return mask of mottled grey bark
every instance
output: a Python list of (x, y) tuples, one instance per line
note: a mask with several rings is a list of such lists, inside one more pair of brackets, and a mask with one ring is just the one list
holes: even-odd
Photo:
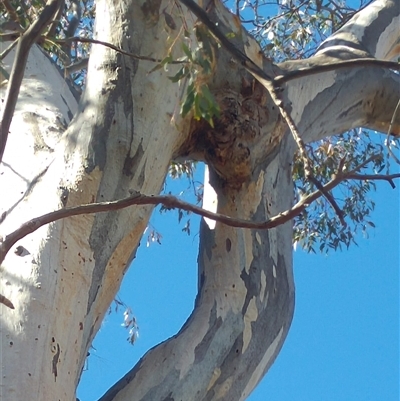
[[(169, 399), (214, 400), (218, 399), (241, 400), (247, 397), (272, 364), (280, 350), (289, 329), (294, 309), (294, 286), (292, 274), (291, 247), (292, 227), (290, 222), (270, 231), (234, 229), (218, 224), (213, 229), (203, 221), (200, 234), (199, 269), (199, 292), (192, 315), (177, 335), (148, 352), (134, 368), (102, 397), (100, 401), (108, 401)], [(266, 90), (236, 65), (232, 66), (227, 62), (230, 56), (220, 51), (219, 66), (212, 84), (224, 113), (214, 129), (200, 123), (191, 131), (191, 141), (186, 144), (182, 152), (207, 161), (211, 169), (211, 185), (215, 188), (219, 212), (232, 216), (261, 221), (290, 207), (292, 203), (291, 165), (294, 149), (294, 144)], [(285, 88), (284, 98), (305, 141), (309, 142), (359, 126), (386, 131), (398, 99), (399, 76), (383, 69), (361, 67), (341, 70), (302, 78), (289, 83)], [(360, 51), (349, 34), (345, 49), (335, 41), (327, 42), (312, 60), (284, 63), (278, 68), (270, 67), (267, 61), (264, 68), (277, 74), (312, 64), (316, 65), (375, 55)], [(209, 11), (213, 18), (220, 17), (219, 29), (230, 31), (225, 25), (230, 17), (221, 8), (214, 13), (210, 6)], [(390, 12), (385, 12), (385, 24), (391, 24), (399, 12), (393, 3), (387, 3)]]
[[(5, 201), (6, 217), (1, 227), (5, 234), (30, 218), (60, 207), (121, 198), (136, 190), (146, 194), (159, 193), (171, 159), (185, 157), (205, 160), (211, 170), (205, 202), (215, 197), (220, 213), (255, 221), (262, 221), (291, 207), (293, 199), (291, 164), (295, 146), (290, 134), (266, 90), (222, 49), (218, 50), (216, 70), (210, 85), (221, 106), (222, 113), (213, 130), (205, 122), (182, 121), (178, 114), (183, 89), (169, 81), (163, 69), (147, 74), (154, 65), (122, 56), (101, 46), (93, 47), (89, 65), (87, 87), (76, 111), (72, 101), (59, 96), (70, 109), (53, 100), (39, 110), (30, 111), (29, 78), (40, 88), (46, 78), (26, 77), (17, 113), (25, 124), (26, 140), (21, 143), (19, 126), (12, 127), (3, 165), (11, 194)], [(199, 292), (193, 313), (177, 335), (149, 351), (135, 367), (103, 396), (101, 400), (243, 400), (252, 391), (276, 358), (289, 330), (294, 308), (294, 286), (292, 272), (292, 226), (290, 222), (269, 231), (239, 229), (203, 222), (200, 235), (199, 266)], [(2, 266), (1, 293), (14, 300), (15, 311), (2, 308), (3, 392), (11, 399), (54, 399), (73, 400), (87, 351), (134, 255), (152, 207), (134, 207), (122, 211), (70, 218), (41, 229), (18, 243), (27, 251), (22, 257), (10, 252)], [(283, 87), (283, 99), (306, 142), (336, 134), (360, 125), (383, 131), (387, 129), (398, 99), (399, 76), (390, 71), (369, 67), (328, 72), (291, 81)], [(261, 57), (256, 43), (240, 28), (219, 2), (208, 10), (222, 30), (235, 32), (236, 45), (269, 73), (276, 75), (310, 64), (323, 64), (338, 60), (368, 56), (392, 59), (399, 35), (394, 28), (399, 19), (399, 1), (377, 1), (324, 44), (314, 58), (275, 66)], [(96, 37), (122, 47), (126, 51), (163, 59), (169, 46), (162, 11), (167, 4), (156, 0), (115, 2), (105, 0), (97, 2)], [(46, 108), (56, 115), (75, 115), (62, 139), (63, 128), (39, 131), (50, 124)], [(20, 174), (16, 150), (20, 149), (31, 168)], [(10, 183), (18, 177), (20, 187), (13, 193)], [(396, 119), (393, 132), (398, 132), (400, 124)], [(173, 57), (180, 57), (178, 45)], [(181, 17), (174, 13), (175, 22)]]

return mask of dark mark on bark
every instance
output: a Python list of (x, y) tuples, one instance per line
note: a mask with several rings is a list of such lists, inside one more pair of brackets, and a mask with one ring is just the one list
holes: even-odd
[(66, 207), (68, 199), (69, 193), (69, 189), (63, 186), (60, 186), (59, 189), (61, 193), (60, 194), (60, 199), (64, 207)]
[(66, 100), (65, 99), (61, 94), (60, 96), (61, 98), (64, 103), (67, 107), (68, 108), (67, 113), (69, 120), (70, 121), (72, 120), (74, 115), (71, 111)]
[(29, 255), (30, 253), (26, 248), (20, 245), (15, 248), (14, 252), (17, 256), (21, 256), (21, 257)]
[(143, 145), (142, 147), (143, 139), (141, 139), (141, 141), (138, 147), (134, 156), (132, 157), (128, 154), (125, 160), (123, 170), (123, 174), (129, 177), (133, 177), (134, 174), (136, 169), (137, 169), (138, 165), (144, 154)]
[[(57, 346), (57, 350), (54, 356), (53, 355), (52, 364), (52, 373), (54, 374), (55, 380), (55, 382), (58, 375), (57, 365), (59, 361), (60, 351), (60, 347), (58, 343), (57, 342), (56, 348)], [(54, 338), (53, 339), (54, 341)]]
[(145, 181), (145, 174), (146, 162), (145, 162), (142, 167), (141, 171), (137, 179), (137, 183), (140, 188), (144, 183)]

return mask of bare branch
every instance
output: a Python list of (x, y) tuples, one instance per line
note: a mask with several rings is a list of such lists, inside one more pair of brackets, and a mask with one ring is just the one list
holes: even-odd
[(15, 39), (5, 50), (4, 49), (0, 55), (0, 61), (4, 59), (9, 53), (17, 44), (18, 43), (18, 39)]
[(59, 8), (62, 3), (62, 0), (48, 0), (48, 1), (38, 19), (26, 30), (24, 34), (19, 38), (14, 63), (11, 72), (4, 101), (4, 106), (2, 109), (0, 117), (0, 161), (1, 163), (4, 152), (12, 119), (19, 93), (30, 49)]
[[(161, 204), (168, 209), (182, 209), (216, 221), (232, 227), (255, 229), (271, 229), (287, 222), (300, 214), (306, 207), (345, 180), (352, 179), (373, 179), (374, 175), (370, 176), (357, 175), (356, 173), (367, 164), (378, 156), (374, 155), (350, 171), (346, 173), (339, 171), (337, 175), (333, 176), (331, 180), (322, 186), (322, 190), (318, 189), (300, 199), (292, 208), (278, 214), (263, 222), (256, 222), (248, 220), (234, 218), (218, 213), (214, 213), (197, 206), (181, 200), (171, 195), (167, 195), (149, 196), (136, 192), (131, 196), (120, 200), (88, 204), (57, 210), (32, 219), (23, 224), (18, 229), (6, 236), (0, 244), (0, 265), (11, 248), (18, 241), (44, 225), (57, 221), (64, 218), (85, 214), (89, 214), (119, 210), (134, 205), (156, 205)], [(400, 173), (385, 177), (378, 174), (377, 179), (385, 179), (389, 182), (395, 178), (400, 178)]]
[(271, 77), (248, 57), (242, 52), (222, 33), (218, 27), (218, 25), (211, 21), (207, 13), (192, 0), (180, 0), (188, 9), (196, 15), (199, 19), (210, 31), (226, 50), (245, 68), (269, 90), (273, 90), (273, 77)]
[(58, 11), (49, 27), (48, 31), (47, 32), (47, 36), (54, 36), (57, 27), (61, 19), (62, 15), (64, 11), (65, 0), (62, 0), (62, 4), (60, 6)]
[(382, 68), (391, 69), (396, 71), (400, 71), (400, 63), (372, 58), (357, 58), (359, 59), (346, 60), (327, 64), (315, 65), (286, 72), (286, 74), (275, 77), (273, 81), (275, 87), (280, 87), (285, 83), (290, 81), (308, 76), (330, 71), (346, 68), (364, 67), (366, 66), (376, 68)]
[[(122, 54), (135, 59), (140, 60), (153, 62), (158, 63), (162, 62), (162, 60), (151, 57), (137, 55), (137, 54), (127, 52), (116, 46), (110, 43), (93, 39), (80, 37), (70, 37), (72, 38), (60, 39), (52, 39), (53, 42), (63, 44), (61, 43), (75, 42), (73, 41), (84, 43), (89, 43), (102, 45), (106, 47), (110, 48)], [(173, 60), (167, 63), (171, 64), (181, 64), (184, 62), (182, 61)]]
[(398, 174), (384, 175), (364, 174), (349, 174), (347, 175), (347, 179), (360, 180), (364, 180), (362, 181), (369, 180), (373, 181), (378, 180), (383, 180), (388, 181), (392, 188), (395, 189), (396, 187), (393, 180), (397, 178), (400, 178), (400, 173), (396, 173)]
[(387, 134), (386, 143), (386, 145), (390, 155), (391, 155), (396, 162), (396, 163), (400, 164), (400, 160), (396, 157), (391, 148), (390, 137), (390, 136), (392, 133), (392, 128), (393, 126), (398, 113), (399, 113), (400, 109), (400, 98), (398, 102), (392, 116)]
[[(119, 53), (138, 60), (154, 62), (155, 63), (160, 63), (164, 60), (146, 56), (141, 56), (133, 53), (127, 52), (116, 46), (110, 43), (94, 39), (81, 37), (73, 37), (61, 39), (57, 39), (51, 38), (52, 42), (60, 44), (65, 44), (73, 42), (89, 43), (94, 44), (98, 44), (112, 49)], [(86, 67), (88, 59), (84, 59), (81, 65), (80, 61), (74, 64), (70, 65), (64, 68), (68, 73), (73, 72), (79, 69)], [(9, 41), (14, 40), (18, 41), (20, 34), (19, 32), (11, 32), (13, 33), (0, 34), (0, 39), (3, 41)], [(15, 44), (13, 44), (0, 54), (0, 60), (4, 58)], [(36, 39), (38, 43), (41, 43), (50, 37), (47, 35), (43, 35)], [(180, 64), (185, 63), (184, 61), (172, 60), (167, 63), (170, 64)]]
[(64, 74), (71, 74), (74, 72), (84, 69), (88, 67), (88, 64), (89, 58), (84, 58), (74, 63), (69, 65), (64, 68)]
[(9, 32), (0, 34), (0, 40), (1, 42), (18, 40), (24, 31), (12, 31), (14, 32)]

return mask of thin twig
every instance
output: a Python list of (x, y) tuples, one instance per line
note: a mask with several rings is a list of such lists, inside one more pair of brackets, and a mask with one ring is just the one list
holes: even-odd
[(393, 158), (396, 162), (396, 163), (400, 164), (400, 161), (396, 156), (391, 149), (390, 142), (390, 135), (392, 134), (392, 130), (395, 120), (400, 109), (400, 98), (398, 101), (395, 109), (392, 116), (388, 130), (386, 140), (386, 145), (389, 153)]
[(18, 39), (16, 39), (0, 54), (0, 61), (4, 59), (17, 44), (18, 43)]
[(312, 182), (315, 186), (325, 197), (334, 210), (343, 226), (346, 227), (347, 225), (345, 221), (343, 212), (342, 212), (334, 198), (324, 187), (318, 179), (314, 176), (312, 166), (306, 150), (305, 145), (291, 116), (282, 105), (281, 101), (278, 105), (281, 114), (285, 120), (288, 125), (294, 139), (298, 147), (301, 157), (303, 161), (305, 176), (308, 181)]
[[(162, 60), (151, 57), (145, 56), (141, 56), (133, 53), (127, 52), (116, 46), (110, 43), (98, 40), (88, 38), (78, 37), (70, 37), (72, 38), (60, 39), (51, 39), (55, 43), (61, 43), (59, 44), (70, 42), (76, 42), (96, 44), (102, 45), (106, 47), (110, 48), (122, 54), (135, 59), (140, 60), (153, 62), (158, 63), (162, 62)], [(180, 64), (185, 63), (182, 61), (173, 60), (167, 63), (171, 64)]]
[(24, 74), (27, 61), (30, 49), (59, 8), (63, 0), (49, 0), (38, 18), (22, 35), (18, 41), (14, 62), (11, 72), (4, 101), (4, 106), (2, 109), (0, 117), (0, 163), (2, 160), (10, 127)]
[(308, 76), (336, 70), (344, 68), (364, 67), (366, 66), (376, 68), (382, 68), (391, 69), (396, 71), (400, 71), (400, 63), (384, 60), (380, 60), (373, 58), (360, 58), (356, 59), (346, 60), (331, 63), (306, 67), (291, 71), (286, 72), (282, 75), (275, 77), (273, 81), (275, 86), (279, 87), (290, 81)]
[(362, 180), (364, 181), (368, 180), (372, 181), (379, 180), (383, 180), (388, 181), (392, 188), (395, 189), (396, 187), (393, 180), (397, 178), (400, 178), (400, 173), (396, 173), (396, 174), (387, 175), (361, 174), (348, 174), (346, 175), (348, 179), (358, 180)]
[(62, 0), (62, 4), (60, 6), (58, 11), (50, 25), (46, 35), (50, 37), (54, 36), (58, 25), (59, 24), (62, 17), (62, 15), (64, 11), (65, 0)]

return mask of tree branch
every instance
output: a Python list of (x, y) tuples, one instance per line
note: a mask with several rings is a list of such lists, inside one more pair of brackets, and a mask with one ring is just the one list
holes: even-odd
[(9, 0), (2, 0), (3, 4), (12, 20), (17, 23), (20, 24), (20, 20), (18, 15), (15, 10), (13, 6), (10, 2)]
[(397, 178), (400, 178), (400, 173), (396, 173), (398, 174), (385, 175), (361, 174), (349, 174), (347, 175), (347, 179), (360, 180), (369, 180), (373, 181), (378, 180), (383, 180), (388, 181), (392, 188), (395, 189), (396, 187), (393, 180)]
[(387, 148), (389, 153), (396, 162), (396, 163), (400, 164), (400, 161), (393, 152), (391, 148), (390, 136), (391, 134), (394, 135), (392, 132), (392, 128), (393, 126), (398, 113), (399, 113), (400, 109), (400, 98), (398, 102), (392, 116), (387, 134), (386, 143)]
[(324, 195), (338, 216), (343, 226), (346, 226), (343, 213), (337, 204), (334, 198), (325, 187), (314, 177), (312, 167), (304, 143), (293, 119), (286, 109), (281, 95), (282, 91), (281, 85), (287, 81), (309, 75), (330, 71), (341, 68), (347, 68), (361, 66), (372, 66), (378, 68), (390, 68), (396, 70), (400, 70), (400, 64), (388, 61), (369, 58), (340, 61), (341, 62), (313, 66), (300, 69), (295, 71), (291, 71), (283, 75), (276, 77), (271, 77), (233, 44), (221, 31), (216, 23), (212, 22), (207, 13), (192, 0), (180, 0), (186, 7), (196, 15), (199, 19), (210, 31), (227, 51), (250, 73), (267, 89), (272, 99), (279, 109), (281, 114), (288, 126), (299, 149), (300, 155), (303, 160), (306, 178), (315, 185), (319, 192)]
[(1, 163), (4, 152), (12, 119), (19, 93), (21, 84), (23, 78), (30, 49), (52, 18), (62, 4), (62, 0), (49, 0), (38, 18), (21, 36), (18, 41), (14, 63), (11, 72), (4, 101), (4, 105), (0, 117), (0, 161)]
[(4, 59), (9, 53), (17, 44), (18, 43), (18, 39), (16, 39), (4, 50), (0, 53), (0, 61)]
[(373, 58), (360, 58), (358, 59), (346, 60), (332, 63), (319, 65), (315, 65), (308, 67), (301, 68), (293, 71), (289, 71), (282, 75), (275, 77), (273, 81), (275, 87), (279, 87), (283, 84), (292, 80), (298, 79), (304, 77), (321, 73), (346, 68), (364, 67), (366, 66), (376, 68), (382, 68), (391, 69), (396, 71), (400, 71), (400, 63), (396, 62), (375, 59)]
[[(167, 195), (149, 196), (136, 192), (131, 196), (120, 200), (88, 204), (57, 210), (32, 219), (21, 225), (19, 228), (8, 235), (0, 243), (0, 265), (3, 261), (11, 248), (16, 242), (45, 225), (65, 218), (85, 214), (114, 211), (135, 205), (156, 205), (161, 204), (168, 209), (182, 209), (216, 221), (232, 227), (255, 229), (270, 229), (285, 223), (298, 215), (310, 204), (345, 180), (352, 179), (374, 179), (375, 175), (358, 175), (357, 172), (377, 156), (373, 155), (365, 161), (347, 173), (344, 173), (339, 169), (338, 173), (328, 182), (319, 189), (303, 197), (291, 208), (263, 222), (256, 222), (248, 220), (234, 218), (218, 213), (211, 212), (200, 207), (181, 200), (171, 195)], [(385, 180), (394, 185), (392, 180), (396, 178), (400, 178), (400, 173), (387, 176), (379, 175), (375, 176), (380, 180)]]
[(1, 303), (10, 308), (11, 309), (15, 309), (14, 305), (13, 304), (9, 299), (4, 296), (5, 295), (0, 294), (0, 303)]
[[(137, 55), (137, 54), (127, 52), (116, 46), (110, 43), (98, 40), (88, 38), (78, 37), (70, 37), (72, 38), (60, 39), (51, 39), (56, 43), (67, 43), (77, 41), (77, 42), (86, 43), (98, 44), (112, 49), (119, 53), (138, 60), (148, 61), (158, 63), (162, 62), (162, 60), (151, 57)], [(167, 63), (171, 64), (182, 64), (182, 61), (173, 60)]]
[(265, 86), (268, 91), (273, 90), (273, 77), (270, 76), (232, 43), (220, 30), (217, 24), (211, 21), (206, 11), (205, 11), (192, 0), (179, 0), (192, 12), (196, 15), (199, 19), (210, 31), (226, 50), (258, 80)]

